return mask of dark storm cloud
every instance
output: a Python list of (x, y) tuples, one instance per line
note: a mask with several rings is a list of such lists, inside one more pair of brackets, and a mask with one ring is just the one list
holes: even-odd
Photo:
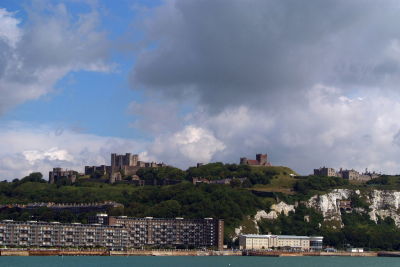
[[(400, 3), (396, 1), (343, 1), (247, 0), (177, 0), (164, 2), (144, 23), (143, 30), (149, 45), (139, 54), (131, 76), (132, 88), (144, 90), (151, 96), (160, 95), (179, 99), (183, 104), (196, 99), (198, 106), (194, 105), (185, 123), (193, 132), (183, 126), (164, 139), (155, 133), (156, 140), (170, 140), (165, 143), (159, 142), (150, 150), (153, 155), (166, 157), (171, 150), (178, 152), (170, 159), (176, 162), (185, 162), (201, 148), (203, 159), (236, 162), (240, 156), (252, 157), (256, 153), (269, 152), (273, 164), (288, 165), (303, 174), (310, 173), (314, 167), (325, 166), (379, 170), (395, 173), (399, 170), (395, 159), (400, 156), (398, 137), (400, 109), (400, 97), (398, 92), (400, 55)], [(180, 152), (187, 146), (191, 147), (188, 153)], [(194, 164), (198, 159), (194, 156), (190, 161)], [(180, 142), (183, 136), (190, 142)]]
[(144, 51), (139, 55), (132, 77), (133, 87), (164, 93), (173, 97), (193, 94), (199, 97), (202, 103), (214, 108), (229, 105), (263, 103), (270, 98), (275, 99), (279, 96), (295, 93), (319, 83), (346, 86), (368, 86), (377, 84), (389, 76), (391, 80), (398, 80), (394, 75), (398, 73), (398, 54), (396, 39), (400, 37), (399, 4), (394, 1), (278, 1), (252, 0), (248, 1), (234, 0), (177, 0), (168, 2), (157, 10), (154, 17), (145, 22), (146, 35), (153, 48)]

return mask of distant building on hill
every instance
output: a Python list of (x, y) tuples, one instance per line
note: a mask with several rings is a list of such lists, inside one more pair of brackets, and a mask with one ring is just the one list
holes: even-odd
[(368, 172), (367, 168), (366, 171), (364, 173), (360, 173), (352, 169), (350, 170), (344, 170), (340, 169), (339, 174), (339, 176), (345, 179), (364, 182), (368, 181), (372, 179), (378, 178), (380, 175), (374, 172)]
[(89, 175), (93, 176), (97, 175), (104, 176), (108, 176), (109, 173), (111, 173), (111, 166), (101, 165), (99, 166), (85, 166), (85, 175)]
[(350, 170), (342, 170), (342, 168), (339, 172), (340, 177), (344, 178), (342, 179), (355, 180), (359, 180), (360, 176), (360, 173), (352, 169)]
[(194, 185), (201, 184), (217, 184), (230, 185), (231, 183), (234, 179), (240, 181), (240, 183), (242, 183), (248, 178), (228, 178), (212, 180), (206, 178), (200, 177), (194, 177), (192, 178), (192, 182)]
[(66, 179), (68, 182), (73, 183), (77, 180), (76, 179), (78, 172), (73, 170), (65, 170), (62, 168), (53, 168), (53, 171), (50, 171), (49, 174), (49, 183), (52, 184), (56, 183), (62, 180), (62, 179)]
[(272, 165), (268, 162), (268, 158), (267, 154), (256, 154), (256, 159), (249, 159), (245, 157), (240, 158), (240, 163), (241, 165), (258, 166), (270, 166)]
[(319, 176), (334, 177), (338, 176), (337, 172), (332, 168), (322, 167), (318, 169), (314, 169), (314, 175), (317, 176)]
[(341, 177), (341, 178), (353, 181), (358, 181), (365, 182), (375, 178), (379, 177), (380, 175), (374, 172), (370, 172), (366, 169), (365, 173), (360, 173), (357, 171), (353, 169), (345, 169), (339, 168), (341, 169), (337, 172), (332, 168), (322, 167), (318, 169), (314, 169), (314, 174), (315, 176), (336, 177)]
[(102, 176), (106, 176), (109, 178), (109, 182), (112, 183), (122, 180), (123, 176), (131, 176), (135, 175), (138, 170), (142, 168), (152, 168), (163, 167), (168, 166), (163, 163), (149, 162), (139, 161), (139, 155), (135, 154), (127, 153), (124, 155), (120, 155), (113, 153), (111, 156), (111, 166), (102, 165), (100, 166), (85, 166), (85, 175), (89, 175), (92, 176), (98, 174)]
[(139, 169), (144, 168), (152, 168), (163, 167), (168, 166), (163, 163), (149, 162), (139, 161), (139, 155), (135, 154), (127, 153), (124, 155), (118, 155), (114, 153), (111, 156), (111, 168), (110, 183), (121, 180), (121, 173), (126, 176), (135, 175)]

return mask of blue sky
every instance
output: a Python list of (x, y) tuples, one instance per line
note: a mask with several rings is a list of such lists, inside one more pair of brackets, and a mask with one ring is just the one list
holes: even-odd
[(1, 0), (0, 5), (0, 179), (10, 179), (38, 171), (45, 173), (57, 166), (82, 171), (84, 165), (109, 164), (110, 153), (138, 153), (143, 161), (161, 161), (181, 168), (214, 161), (238, 163), (240, 157), (254, 158), (256, 153), (267, 153), (272, 164), (288, 166), (305, 175), (322, 166), (393, 173), (400, 173), (397, 160), (400, 156), (400, 97), (398, 88), (400, 73), (400, 8), (397, 0), (386, 0), (384, 6), (375, 1), (312, 0), (305, 2), (286, 0), (169, 0), (161, 1), (45, 0), (25, 1)]
[[(117, 51), (111, 53), (109, 62), (115, 66), (113, 70), (107, 73), (84, 71), (70, 72), (55, 84), (52, 92), (14, 107), (0, 119), (3, 123), (9, 121), (25, 121), (38, 124), (49, 124), (59, 128), (69, 128), (102, 136), (111, 136), (128, 138), (146, 138), (146, 136), (128, 126), (135, 116), (126, 109), (133, 100), (140, 102), (142, 98), (141, 93), (133, 91), (128, 82), (128, 75), (134, 64), (134, 51), (122, 52)], [(100, 2), (102, 17), (98, 27), (107, 32), (109, 40), (116, 40), (125, 36), (131, 35), (136, 14), (134, 7), (137, 6), (141, 8), (155, 6), (161, 1), (123, 1), (109, 2)], [(21, 24), (29, 22), (24, 7), (31, 1), (2, 1), (2, 6), (11, 12), (15, 12), (17, 17), (21, 19)], [(83, 1), (51, 1), (51, 3), (64, 3), (72, 15), (89, 12), (90, 6)], [(131, 37), (130, 42), (136, 42), (135, 38)], [(136, 35), (140, 36), (140, 31)]]

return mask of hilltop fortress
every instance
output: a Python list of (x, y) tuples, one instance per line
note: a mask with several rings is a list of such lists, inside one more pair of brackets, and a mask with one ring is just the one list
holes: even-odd
[(241, 165), (258, 166), (272, 166), (270, 162), (268, 162), (268, 158), (267, 154), (256, 154), (256, 159), (249, 159), (245, 157), (240, 158), (240, 163)]
[(139, 161), (139, 155), (135, 154), (127, 153), (124, 155), (120, 155), (113, 153), (111, 155), (111, 166), (107, 166), (103, 165), (99, 166), (85, 166), (85, 175), (92, 175), (99, 171), (105, 176), (109, 176), (109, 182), (112, 183), (122, 180), (123, 176), (131, 176), (136, 175), (136, 172), (141, 168), (151, 168), (164, 167), (168, 165), (161, 163)]
[[(85, 166), (85, 175), (94, 176), (96, 175), (104, 177), (108, 177), (110, 183), (114, 183), (122, 180), (124, 176), (135, 176), (137, 171), (142, 168), (152, 168), (163, 167), (168, 166), (163, 163), (149, 162), (139, 161), (139, 155), (135, 154), (127, 153), (124, 155), (120, 155), (113, 153), (111, 156), (111, 166), (104, 165), (96, 166)], [(78, 173), (77, 171), (69, 170), (65, 170), (61, 168), (53, 168), (54, 170), (49, 172), (49, 183), (53, 184), (58, 182), (64, 179), (71, 183), (75, 183)]]

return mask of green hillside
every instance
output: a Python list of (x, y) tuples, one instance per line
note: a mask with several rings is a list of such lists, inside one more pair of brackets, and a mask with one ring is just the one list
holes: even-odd
[(295, 178), (298, 174), (290, 168), (282, 166), (271, 166), (267, 167), (251, 167), (254, 169), (263, 169), (275, 173), (275, 174), (268, 184), (257, 184), (252, 187), (252, 190), (263, 192), (279, 192), (287, 194), (293, 194), (293, 187), (296, 182)]
[[(242, 226), (243, 231), (247, 233), (257, 232), (252, 218), (258, 210), (269, 210), (271, 204), (281, 201), (292, 204), (300, 200), (306, 200), (312, 195), (325, 193), (335, 188), (359, 189), (364, 192), (375, 189), (400, 190), (400, 176), (383, 176), (360, 185), (350, 184), (347, 180), (337, 177), (299, 176), (289, 168), (280, 166), (264, 167), (253, 167), (231, 164), (214, 163), (195, 168), (191, 168), (185, 171), (174, 168), (145, 169), (141, 171), (141, 175), (145, 175), (147, 179), (174, 179), (183, 181), (175, 185), (163, 186), (137, 186), (124, 182), (113, 184), (106, 183), (101, 179), (82, 179), (72, 185), (48, 184), (39, 173), (34, 173), (20, 180), (16, 179), (12, 182), (0, 181), (0, 204), (39, 202), (75, 203), (110, 201), (117, 201), (125, 207), (107, 210), (110, 215), (124, 215), (136, 217), (163, 217), (172, 218), (176, 217), (195, 218), (211, 217), (225, 219), (225, 242), (230, 244), (235, 228)], [(262, 221), (259, 225), (261, 233), (323, 235), (328, 245), (341, 246), (353, 238), (361, 245), (365, 243), (360, 228), (366, 229), (366, 233), (372, 241), (368, 245), (375, 248), (386, 248), (391, 249), (400, 248), (394, 239), (387, 244), (378, 240), (380, 235), (399, 237), (400, 232), (390, 219), (380, 220), (378, 225), (370, 220), (366, 209), (364, 213), (354, 213), (343, 215), (344, 232), (325, 223), (317, 211), (300, 206), (288, 216), (280, 215), (278, 219), (271, 221)], [(29, 211), (14, 207), (3, 206), (0, 210), (0, 219), (57, 221), (64, 222), (85, 222), (90, 212), (83, 214), (73, 214), (69, 212), (55, 212), (47, 208)], [(195, 185), (190, 181), (194, 177), (205, 177), (211, 180), (225, 178), (247, 178), (243, 183), (232, 183), (227, 185), (211, 184), (201, 184)], [(351, 198), (352, 203), (365, 208), (364, 201)], [(304, 221), (308, 215), (310, 222)], [(322, 228), (315, 227), (322, 224)]]

